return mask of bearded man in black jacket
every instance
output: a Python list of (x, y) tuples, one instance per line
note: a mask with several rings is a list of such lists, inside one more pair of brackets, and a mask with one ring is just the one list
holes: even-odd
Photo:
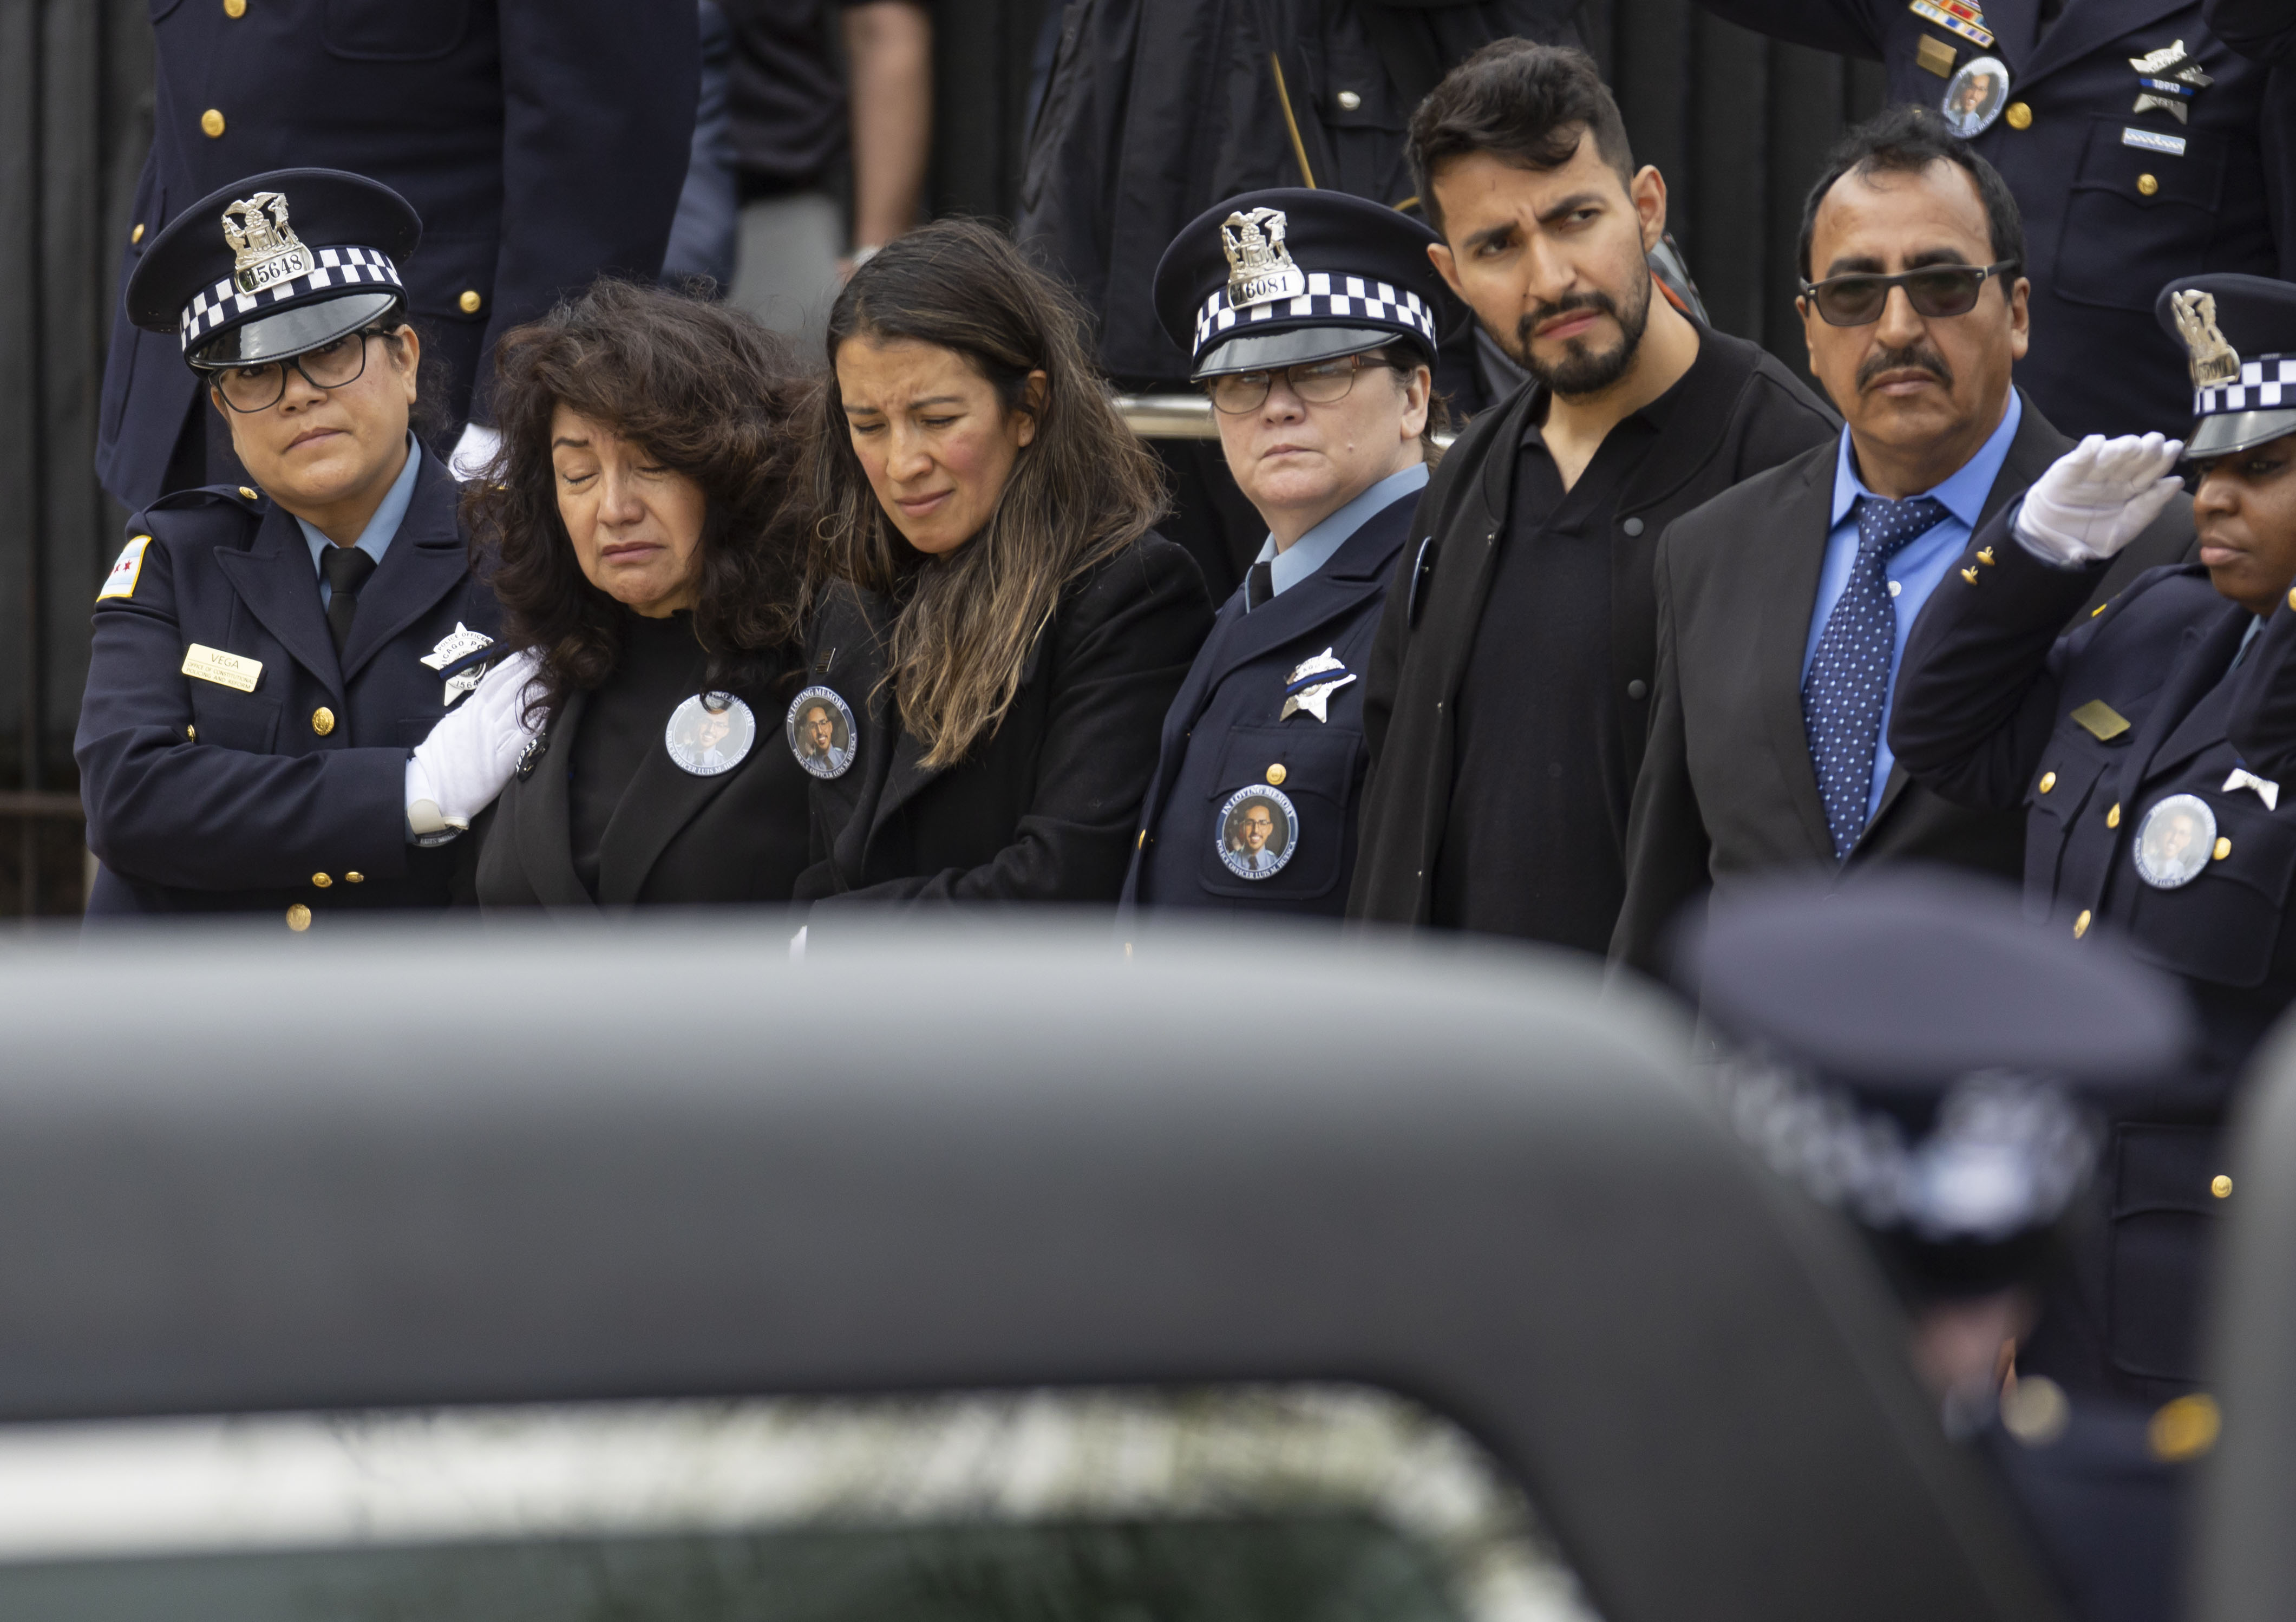
[(1669, 520), (1734, 484), (1833, 438), (1839, 420), (1784, 366), (1753, 344), (1715, 332), (1674, 307), (1656, 287), (1644, 258), (1666, 231), (1666, 185), (1654, 168), (1635, 168), (1617, 105), (1583, 52), (1507, 40), (1482, 48), (1444, 78), (1412, 119), (1409, 153), (1431, 224), (1445, 238), (1430, 257), (1490, 334), (1531, 376), (1520, 393), (1476, 419), (1431, 477), (1398, 562), (1369, 668), (1363, 712), (1372, 756), (1349, 916), (1472, 930), (1604, 952), (1625, 892), (1625, 828), (1648, 725), (1655, 652), (1654, 546)]

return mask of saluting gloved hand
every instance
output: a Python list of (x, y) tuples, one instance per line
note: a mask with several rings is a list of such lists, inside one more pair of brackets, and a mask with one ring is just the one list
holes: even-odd
[(2110, 559), (2128, 545), (2183, 491), (2182, 481), (2172, 473), (2185, 444), (2151, 433), (2108, 439), (2093, 434), (2052, 464), (2029, 489), (2013, 527), (2021, 545), (2034, 554), (2059, 566), (2078, 566)]
[(521, 651), (495, 664), (465, 701), (445, 716), (409, 759), (405, 778), (408, 829), (418, 837), (463, 830), (503, 791), (536, 731), (524, 718), (524, 692), (539, 666), (532, 653)]

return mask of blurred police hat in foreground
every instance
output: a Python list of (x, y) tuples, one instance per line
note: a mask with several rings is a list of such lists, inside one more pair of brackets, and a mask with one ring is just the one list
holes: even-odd
[(137, 264), (125, 291), (127, 314), (135, 325), (152, 332), (177, 332), (186, 362), (200, 369), (282, 360), (330, 343), (404, 307), (398, 263), (411, 257), (422, 237), (422, 225), (414, 208), (391, 188), (358, 175), (324, 168), (274, 170), (245, 178), (193, 204), (164, 228)]
[(2187, 458), (2216, 457), (2247, 449), (2296, 431), (2296, 284), (2251, 274), (2222, 273), (2177, 278), (2162, 288), (2156, 300), (2155, 315), (2163, 330), (2185, 347), (2194, 389), (2194, 423), (2187, 443)]
[(1920, 1293), (1992, 1290), (2031, 1274), (2047, 1235), (2089, 1178), (2099, 1142), (2087, 1106), (2153, 1085), (2171, 1075), (2191, 1044), (2192, 1016), (2179, 987), (2096, 932), (2079, 942), (2030, 925), (2009, 888), (1939, 869), (1883, 872), (1839, 888), (1788, 880), (1715, 902), (1703, 927), (1680, 943), (1677, 976), (1734, 1051), (1721, 1070), (1733, 1126), (1777, 1170), (1883, 1239), (1883, 1255)]
[(1452, 302), (1425, 250), (1441, 240), (1423, 223), (1385, 206), (1339, 192), (1276, 187), (1246, 193), (1215, 205), (1179, 232), (1158, 264), (1154, 283), (1155, 307), (1167, 333), (1191, 356), (1193, 378), (1276, 368), (1356, 355), (1400, 340), (1417, 348), (1431, 365), (1441, 330), (1451, 324)]

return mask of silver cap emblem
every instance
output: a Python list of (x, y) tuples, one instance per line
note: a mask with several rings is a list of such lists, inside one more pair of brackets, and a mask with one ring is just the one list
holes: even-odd
[(265, 192), (231, 203), (223, 216), (224, 234), (235, 254), (233, 282), (239, 292), (248, 296), (312, 272), (316, 261), (289, 225), (288, 202), (281, 193)]
[(2189, 352), (2191, 374), (2196, 389), (2238, 381), (2241, 374), (2241, 358), (2218, 329), (2214, 295), (2197, 290), (2182, 290), (2171, 294), (2172, 311), (2180, 335)]
[(1306, 279), (1289, 255), (1285, 242), (1287, 220), (1283, 211), (1266, 207), (1232, 213), (1221, 225), (1222, 246), (1231, 272), (1226, 286), (1229, 306), (1240, 309), (1306, 293)]

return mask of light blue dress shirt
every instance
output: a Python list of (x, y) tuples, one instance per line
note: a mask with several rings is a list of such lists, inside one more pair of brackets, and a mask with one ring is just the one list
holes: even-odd
[(1270, 563), (1273, 594), (1279, 595), (1291, 586), (1313, 575), (1368, 519), (1389, 505), (1425, 487), (1431, 471), (1423, 461), (1380, 480), (1302, 535), (1289, 547), (1278, 553), (1271, 532), (1254, 561)]
[[(379, 564), (403, 522), (420, 470), (422, 450), (410, 431), (406, 463), (355, 544)], [(326, 549), (335, 545), (324, 532), (299, 516), (297, 521), (310, 550), (323, 608), (331, 602), (332, 589), (319, 563)]]
[[(2013, 388), (2001, 423), (1959, 471), (1923, 494), (1938, 500), (1949, 516), (1898, 552), (1886, 568), (1895, 616), (1895, 634), (1867, 809), (1868, 821), (1877, 811), (1895, 759), (1888, 738), (1895, 684), (1910, 631), (1923, 604), (1971, 539), (2021, 420), (2021, 399)], [(1847, 585), (1860, 543), (1854, 509), (1858, 496), (1874, 495), (1857, 475), (1849, 432), (1845, 426), (1841, 438), (1832, 509), (1833, 520), (1800, 670), (1804, 683), (1829, 617)]]

